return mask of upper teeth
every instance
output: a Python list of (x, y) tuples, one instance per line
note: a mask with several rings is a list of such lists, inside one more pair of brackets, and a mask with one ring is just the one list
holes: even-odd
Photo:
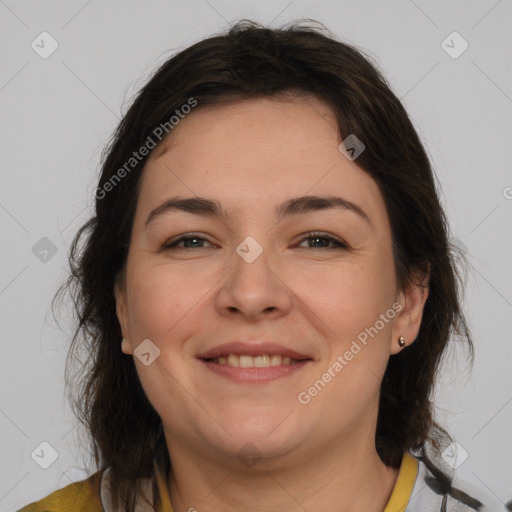
[(280, 355), (272, 355), (264, 354), (256, 356), (244, 355), (230, 354), (226, 357), (220, 357), (212, 359), (214, 362), (220, 364), (226, 364), (232, 366), (247, 368), (254, 367), (264, 367), (294, 364), (298, 361), (293, 360), (289, 357), (283, 357)]

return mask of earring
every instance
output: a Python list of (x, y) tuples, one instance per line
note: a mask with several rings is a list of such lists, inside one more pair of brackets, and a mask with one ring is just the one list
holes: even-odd
[(123, 337), (121, 344), (121, 350), (126, 353), (128, 350), (128, 342), (125, 337), (124, 339)]
[(405, 340), (403, 336), (400, 336), (398, 340), (398, 343), (400, 347), (404, 347), (406, 344)]

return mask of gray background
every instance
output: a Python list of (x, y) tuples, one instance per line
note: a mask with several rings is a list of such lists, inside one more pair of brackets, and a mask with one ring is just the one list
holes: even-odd
[[(511, 159), (512, 77), (512, 6), (510, 1), (322, 1), (287, 0), (270, 3), (227, 0), (194, 0), (186, 2), (71, 1), (47, 2), (0, 0), (0, 121), (2, 186), (0, 193), (0, 221), (2, 229), (0, 291), (1, 324), (0, 439), (1, 444), (0, 511), (12, 510), (86, 476), (87, 452), (64, 394), (63, 373), (71, 326), (63, 310), (60, 329), (50, 312), (50, 300), (67, 272), (66, 253), (74, 233), (90, 214), (101, 151), (136, 89), (144, 83), (149, 72), (176, 51), (225, 28), (228, 22), (246, 17), (276, 26), (297, 18), (313, 18), (325, 24), (339, 39), (365, 49), (374, 57), (409, 112), (431, 156), (442, 187), (442, 198), (456, 243), (467, 250), (470, 269), (464, 306), (474, 335), (476, 355), (472, 374), (466, 368), (465, 354), (453, 354), (437, 393), (438, 417), (469, 456), (456, 471), (461, 478), (486, 490), (502, 502), (511, 499), (512, 351), (510, 336), (512, 309), (511, 249), (512, 185)], [(60, 46), (45, 60), (30, 46), (43, 30), (49, 32)], [(440, 44), (455, 30), (470, 44), (458, 58), (452, 58)], [(40, 467), (52, 452), (39, 444), (46, 440), (58, 453), (58, 458), (47, 470)], [(461, 40), (447, 39), (453, 53), (461, 49)], [(43, 254), (47, 236), (58, 252)]]

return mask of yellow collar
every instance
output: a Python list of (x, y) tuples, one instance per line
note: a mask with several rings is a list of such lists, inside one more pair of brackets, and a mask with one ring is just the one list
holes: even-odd
[(390, 498), (383, 512), (403, 512), (406, 508), (412, 492), (418, 471), (418, 460), (407, 452), (404, 452), (398, 476)]
[(160, 505), (158, 508), (158, 512), (174, 512), (171, 504), (170, 497), (168, 492), (168, 488), (165, 476), (164, 476), (160, 470), (156, 472), (157, 479), (157, 483), (160, 496), (161, 500)]

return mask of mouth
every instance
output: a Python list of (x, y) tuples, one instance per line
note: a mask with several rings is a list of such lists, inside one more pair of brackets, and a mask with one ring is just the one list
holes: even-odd
[(227, 365), (232, 367), (249, 368), (263, 368), (274, 367), (284, 365), (291, 365), (298, 364), (305, 359), (294, 359), (290, 357), (277, 354), (270, 355), (266, 354), (257, 355), (257, 356), (233, 354), (229, 354), (225, 356), (203, 359), (206, 361), (221, 365)]
[(236, 342), (214, 348), (197, 357), (212, 371), (217, 375), (224, 377), (236, 382), (247, 383), (264, 383), (290, 375), (312, 362), (314, 358), (274, 344), (260, 344), (256, 345)]

